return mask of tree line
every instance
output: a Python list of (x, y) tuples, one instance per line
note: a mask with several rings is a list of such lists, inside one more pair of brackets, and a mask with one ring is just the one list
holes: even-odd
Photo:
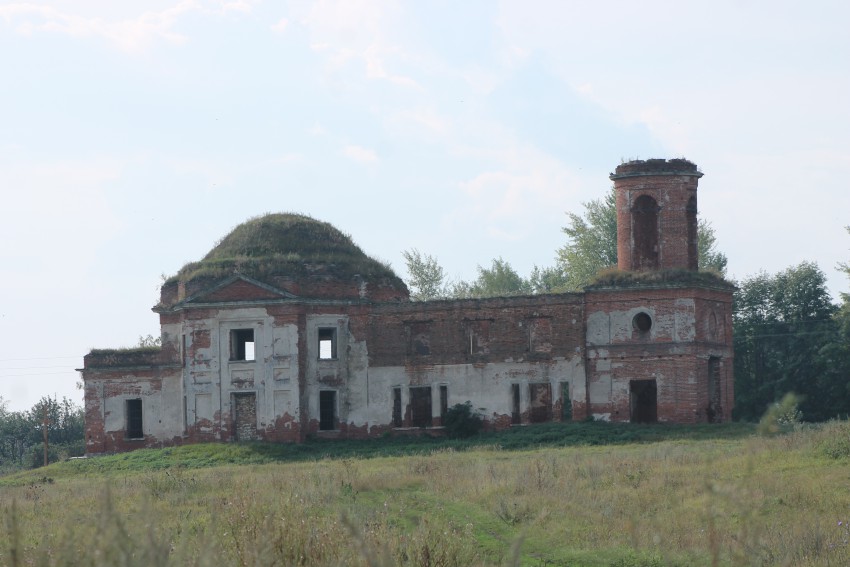
[[(510, 264), (500, 257), (492, 260), (489, 267), (477, 266), (477, 277), (470, 281), (451, 279), (435, 257), (415, 249), (402, 251), (408, 274), (407, 282), (413, 300), (425, 300), (451, 298), (472, 298), (580, 291), (594, 280), (600, 271), (617, 265), (617, 225), (615, 195), (613, 186), (605, 197), (584, 203), (584, 215), (568, 212), (568, 225), (562, 229), (568, 241), (557, 250), (554, 265), (549, 267), (534, 266), (528, 277), (521, 277)], [(708, 221), (700, 219), (698, 226), (698, 261), (700, 270), (709, 270), (724, 276), (727, 264), (727, 256), (718, 250), (714, 229)]]
[[(850, 294), (842, 293), (838, 304), (827, 290), (825, 273), (813, 262), (804, 262), (774, 274), (760, 273), (737, 281), (733, 299), (733, 321), (735, 366), (735, 419), (757, 421), (771, 404), (778, 402), (788, 393), (796, 394), (804, 420), (819, 421), (850, 414)], [(579, 291), (594, 280), (600, 271), (617, 265), (617, 232), (615, 194), (613, 188), (605, 197), (583, 204), (583, 214), (567, 212), (566, 243), (557, 250), (553, 267), (535, 267), (525, 279), (506, 261), (498, 257), (487, 267), (477, 266), (477, 278), (471, 281), (451, 280), (436, 258), (415, 249), (403, 252), (409, 276), (407, 282), (414, 300), (503, 296)], [(700, 219), (698, 226), (699, 268), (725, 276), (728, 257), (718, 249), (715, 233), (709, 222)], [(837, 264), (839, 269), (850, 277), (849, 262)]]
[(8, 411), (8, 401), (0, 397), (0, 472), (23, 468), (30, 468), (43, 464), (44, 454), (44, 433), (46, 427), (50, 463), (72, 456), (80, 456), (85, 453), (84, 436), (84, 410), (67, 397), (60, 398), (47, 396), (40, 399), (31, 409), (22, 411)]

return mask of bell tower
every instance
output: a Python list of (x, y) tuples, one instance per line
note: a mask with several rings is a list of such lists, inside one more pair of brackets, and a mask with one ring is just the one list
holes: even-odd
[(618, 269), (625, 271), (650, 271), (674, 269), (698, 270), (697, 213), (697, 187), (699, 178), (703, 175), (692, 162), (682, 159), (653, 159), (631, 161), (618, 166), (610, 178), (615, 185), (618, 233), (617, 237), (618, 253)]
[(697, 183), (702, 174), (694, 163), (683, 159), (650, 159), (620, 164), (610, 176), (616, 192), (618, 267), (621, 272), (607, 278), (603, 276), (585, 288), (585, 320), (586, 416), (609, 421), (692, 423), (730, 421), (734, 404), (732, 317), (733, 285), (715, 274), (698, 272), (697, 207)]

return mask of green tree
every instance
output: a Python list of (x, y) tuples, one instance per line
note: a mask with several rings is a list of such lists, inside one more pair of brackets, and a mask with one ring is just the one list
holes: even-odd
[(698, 224), (698, 266), (700, 270), (708, 270), (716, 272), (721, 275), (725, 275), (728, 262), (728, 258), (725, 254), (718, 250), (716, 238), (713, 227), (709, 221), (704, 219), (699, 219)]
[(535, 265), (527, 281), (532, 293), (537, 294), (554, 293), (567, 288), (567, 283), (564, 274), (560, 269), (556, 267), (540, 268)]
[[(844, 272), (847, 277), (850, 278), (850, 262), (845, 263), (841, 261), (838, 265), (838, 270)], [(850, 302), (850, 293), (841, 293), (842, 299), (846, 308)], [(850, 232), (850, 226), (846, 226), (845, 228), (849, 234)]]
[(16, 468), (41, 464), (43, 460), (43, 422), (46, 413), (48, 420), (48, 438), (51, 449), (50, 456), (51, 461), (70, 456), (82, 455), (85, 451), (84, 438), (84, 410), (65, 397), (61, 398), (42, 397), (30, 410), (9, 412), (5, 401), (0, 398), (0, 469)]
[(600, 270), (617, 264), (617, 229), (616, 198), (613, 186), (605, 197), (583, 203), (585, 209), (584, 216), (568, 211), (568, 225), (562, 229), (567, 236), (567, 243), (557, 251), (556, 264), (563, 274), (564, 288), (571, 290), (579, 290), (591, 282)]
[[(568, 212), (568, 225), (562, 229), (567, 236), (567, 243), (557, 251), (556, 264), (563, 282), (559, 290), (579, 290), (591, 282), (600, 270), (617, 265), (617, 224), (615, 192), (613, 186), (605, 197), (584, 203), (584, 215)], [(725, 275), (728, 258), (717, 249), (716, 237), (712, 225), (708, 221), (700, 219), (698, 225), (698, 261), (700, 270), (712, 270)]]
[(770, 404), (779, 401), (785, 394), (793, 392), (801, 397), (800, 409), (805, 420), (814, 421), (826, 419), (846, 410), (847, 404), (846, 384), (839, 380), (831, 367), (830, 358), (835, 355), (830, 346), (837, 339), (836, 307), (832, 302), (827, 288), (825, 275), (815, 263), (804, 262), (772, 276), (762, 273), (742, 281), (734, 296), (733, 316), (735, 343), (736, 417), (753, 421), (762, 416)]
[[(842, 303), (835, 315), (836, 334), (835, 339), (826, 343), (822, 348), (820, 354), (829, 374), (827, 379), (831, 387), (828, 394), (837, 407), (834, 414), (847, 417), (850, 412), (850, 403), (843, 401), (850, 400), (850, 293), (841, 292)], [(850, 278), (850, 263), (838, 263), (837, 268)], [(850, 225), (846, 229), (850, 234)]]
[(532, 294), (532, 287), (528, 280), (523, 279), (513, 268), (509, 263), (501, 258), (493, 259), (490, 268), (477, 267), (478, 277), (472, 282), (456, 282), (452, 288), (452, 296), (457, 297), (495, 297)]
[(446, 297), (450, 294), (448, 281), (444, 270), (439, 264), (436, 258), (427, 254), (423, 254), (415, 248), (408, 251), (403, 251), (402, 254), (405, 260), (409, 278), (406, 282), (411, 290), (411, 299), (418, 301), (436, 299)]

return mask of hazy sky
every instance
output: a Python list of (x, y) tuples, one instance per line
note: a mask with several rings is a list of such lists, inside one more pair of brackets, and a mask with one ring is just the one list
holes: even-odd
[(232, 226), (263, 212), (296, 211), (327, 221), (348, 233), (369, 254), (389, 262), (405, 277), (401, 251), (415, 247), (436, 256), (454, 278), (474, 278), (476, 266), (501, 256), (525, 276), (534, 265), (549, 266), (562, 243), (566, 211), (582, 212), (582, 203), (603, 196), (610, 187), (608, 175), (622, 160), (685, 156), (701, 167), (699, 214), (712, 222), (734, 278), (783, 269), (807, 259), (819, 263), (834, 295), (850, 287), (835, 263), (850, 260), (850, 109), (850, 5), (840, 1), (569, 2), (498, 1), (317, 2), (56, 0), (0, 3), (0, 372), (0, 393), (12, 409), (27, 409), (43, 395), (82, 397), (75, 387), (84, 354), (91, 348), (133, 346), (141, 335), (158, 334), (158, 318), (152, 311), (162, 277), (203, 256)]

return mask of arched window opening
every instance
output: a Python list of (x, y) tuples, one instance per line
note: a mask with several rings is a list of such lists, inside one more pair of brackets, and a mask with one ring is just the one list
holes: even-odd
[(658, 241), (658, 216), (659, 208), (655, 199), (648, 195), (642, 195), (635, 200), (632, 210), (633, 241), (634, 245), (633, 252), (634, 256), (633, 263), (636, 270), (657, 270), (659, 266)]
[(689, 199), (686, 209), (687, 227), (688, 261), (688, 269), (693, 270), (698, 270), (698, 231), (697, 208), (696, 196)]

